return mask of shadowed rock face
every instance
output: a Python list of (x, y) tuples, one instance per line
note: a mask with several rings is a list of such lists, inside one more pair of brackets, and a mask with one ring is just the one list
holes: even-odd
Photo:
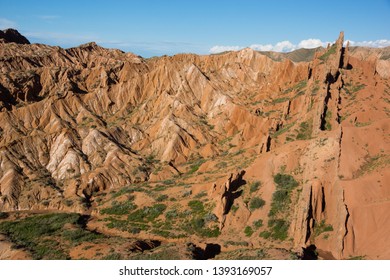
[(30, 44), (29, 40), (19, 33), (17, 30), (13, 29), (5, 29), (7, 30), (0, 31), (0, 40), (2, 39), (7, 43), (12, 43), (23, 44)]
[[(390, 258), (389, 232), (388, 216), (390, 194), (389, 153), (389, 92), (388, 49), (344, 48), (342, 33), (334, 45), (313, 51), (301, 51), (294, 54), (263, 54), (250, 49), (209, 56), (183, 54), (146, 59), (130, 53), (104, 48), (92, 43), (69, 49), (32, 44), (15, 30), (0, 31), (0, 97), (0, 211), (70, 211), (91, 214), (91, 219), (105, 217), (101, 210), (129, 199), (130, 192), (134, 203), (127, 214), (137, 207), (149, 215), (153, 204), (162, 203), (167, 207), (166, 211), (175, 210), (177, 220), (165, 229), (157, 228), (148, 217), (141, 222), (150, 223), (141, 230), (122, 229), (121, 234), (132, 232), (154, 239), (169, 240), (166, 233), (195, 238), (209, 235), (222, 241), (211, 241), (204, 244), (238, 244), (237, 238), (254, 248), (261, 248), (270, 242), (299, 252), (303, 248), (315, 248), (336, 258), (364, 257), (371, 258)], [(270, 213), (277, 188), (273, 178), (277, 173), (292, 175), (300, 185), (288, 191), (289, 201), (273, 218)], [(265, 239), (261, 232), (270, 231), (275, 220), (283, 220), (287, 226), (287, 237)], [(184, 227), (184, 214), (193, 199), (202, 201), (205, 209), (191, 210), (191, 226)], [(196, 226), (219, 229), (218, 233), (201, 230)], [(96, 226), (103, 231), (112, 231), (103, 223)], [(185, 244), (185, 240), (177, 239), (178, 244)], [(254, 182), (260, 182), (258, 187), (251, 187)]]

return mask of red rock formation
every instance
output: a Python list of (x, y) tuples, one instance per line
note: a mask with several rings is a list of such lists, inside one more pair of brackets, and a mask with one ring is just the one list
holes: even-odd
[[(3, 39), (0, 46), (0, 211), (32, 210), (90, 212), (97, 216), (102, 206), (95, 200), (109, 201), (108, 192), (122, 190), (125, 186), (149, 187), (151, 192), (163, 182), (176, 182), (167, 194), (175, 197), (181, 207), (187, 207), (188, 201), (205, 192), (210, 201), (203, 202), (218, 219), (221, 242), (242, 239), (256, 247), (271, 243), (296, 251), (314, 244), (320, 251), (337, 258), (364, 256), (368, 258), (390, 258), (390, 253), (382, 248), (390, 248), (387, 223), (390, 192), (386, 182), (390, 181), (388, 169), (389, 159), (388, 93), (390, 88), (388, 70), (388, 49), (343, 48), (343, 32), (335, 44), (316, 53), (300, 52), (299, 62), (288, 60), (295, 55), (260, 53), (250, 49), (209, 56), (186, 54), (147, 59), (117, 50), (103, 48), (91, 43), (70, 49), (34, 44), (15, 44)], [(301, 185), (291, 192), (291, 203), (286, 213), (290, 225), (288, 234), (293, 242), (259, 238), (260, 232), (270, 230), (267, 226), (275, 187), (273, 176), (278, 173), (291, 174)], [(135, 191), (137, 207), (147, 207), (153, 199), (141, 191)], [(253, 197), (260, 197), (266, 202), (262, 208), (251, 208), (250, 203)], [(249, 190), (249, 183), (260, 180), (262, 188)], [(248, 226), (257, 231), (250, 237), (243, 231)], [(257, 229), (252, 224), (259, 220), (264, 223)], [(231, 183), (241, 181), (232, 191)], [(211, 229), (214, 217), (209, 215)], [(183, 184), (192, 188), (182, 190)], [(196, 233), (189, 233), (194, 240)]]

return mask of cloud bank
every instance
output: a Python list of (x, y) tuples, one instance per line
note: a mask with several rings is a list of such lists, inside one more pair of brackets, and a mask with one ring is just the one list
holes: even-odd
[[(335, 43), (326, 41), (324, 42), (319, 39), (310, 38), (301, 41), (297, 44), (293, 44), (292, 42), (288, 41), (282, 41), (275, 44), (274, 45), (270, 44), (253, 44), (248, 47), (254, 50), (259, 51), (289, 52), (293, 51), (297, 49), (304, 48), (308, 49), (320, 47), (326, 47), (330, 43)], [(360, 42), (349, 40), (345, 40), (350, 42), (350, 46), (361, 46), (377, 48), (390, 46), (390, 40), (382, 39), (383, 40), (367, 41), (360, 41)], [(218, 53), (228, 51), (236, 51), (245, 48), (244, 46), (227, 46), (217, 45), (210, 48), (209, 53)]]

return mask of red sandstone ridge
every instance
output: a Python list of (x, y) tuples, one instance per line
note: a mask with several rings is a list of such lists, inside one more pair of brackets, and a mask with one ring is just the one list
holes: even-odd
[(90, 259), (113, 258), (146, 259), (150, 258), (283, 259), (293, 258), (358, 259), (389, 259), (390, 210), (389, 137), (389, 49), (344, 48), (342, 32), (335, 44), (325, 49), (301, 50), (287, 54), (257, 52), (250, 49), (207, 56), (183, 54), (146, 59), (130, 53), (104, 48), (92, 43), (69, 49), (35, 44), (15, 44), (23, 41), (0, 39), (0, 209), (1, 259), (26, 258), (86, 258)]

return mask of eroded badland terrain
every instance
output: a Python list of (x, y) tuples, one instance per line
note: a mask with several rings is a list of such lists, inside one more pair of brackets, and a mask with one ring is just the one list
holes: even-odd
[(250, 49), (205, 56), (183, 54), (146, 59), (130, 53), (104, 48), (92, 43), (69, 49), (31, 43), (15, 30), (0, 32), (0, 258), (5, 259), (278, 259), (314, 258), (333, 259), (390, 259), (390, 121), (390, 48), (377, 49), (343, 46), (344, 36), (342, 32), (336, 43), (325, 49), (299, 50), (289, 53), (256, 52)]

